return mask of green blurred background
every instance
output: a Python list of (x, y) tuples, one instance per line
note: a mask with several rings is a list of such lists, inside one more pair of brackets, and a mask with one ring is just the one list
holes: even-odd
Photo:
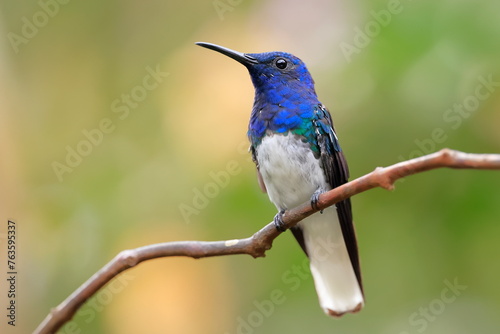
[[(8, 326), (2, 311), (1, 333), (30, 333), (48, 312), (121, 250), (153, 243), (178, 240), (221, 240), (248, 236), (271, 220), (276, 210), (258, 188), (254, 167), (247, 152), (246, 129), (254, 93), (246, 69), (232, 60), (194, 45), (196, 41), (212, 42), (245, 52), (288, 51), (305, 60), (315, 80), (320, 100), (331, 109), (354, 178), (381, 167), (445, 147), (476, 153), (500, 152), (500, 26), (498, 1), (447, 0), (427, 1), (234, 1), (5, 1), (0, 2), (1, 17), (0, 74), (0, 256), (1, 273), (6, 273), (5, 232), (8, 217), (18, 225), (18, 298), (17, 327)], [(500, 326), (500, 263), (500, 171), (438, 170), (409, 177), (392, 192), (376, 189), (354, 197), (353, 202), (367, 303), (363, 312), (338, 319), (327, 318), (320, 309), (311, 278), (303, 268), (304, 256), (289, 233), (278, 239), (266, 258), (254, 260), (246, 255), (198, 260), (178, 258), (153, 260), (131, 270), (90, 301), (60, 333), (420, 333), (497, 333)], [(0, 296), (2, 310), (8, 305), (2, 277)], [(215, 184), (214, 175), (229, 175), (228, 179)], [(80, 159), (68, 153), (72, 150), (83, 152)], [(454, 291), (447, 287), (455, 283), (460, 286)]]

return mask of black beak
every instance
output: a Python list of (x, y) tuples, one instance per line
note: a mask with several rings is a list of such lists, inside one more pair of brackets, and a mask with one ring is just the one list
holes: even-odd
[(235, 60), (248, 67), (249, 66), (258, 63), (257, 59), (247, 54), (235, 51), (221, 46), (210, 43), (200, 42), (195, 43), (195, 44), (221, 53)]

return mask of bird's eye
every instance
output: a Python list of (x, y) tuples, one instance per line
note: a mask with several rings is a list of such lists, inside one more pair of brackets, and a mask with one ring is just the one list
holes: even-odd
[(287, 68), (288, 64), (287, 60), (286, 60), (282, 58), (278, 58), (275, 62), (275, 66), (279, 69), (283, 69)]

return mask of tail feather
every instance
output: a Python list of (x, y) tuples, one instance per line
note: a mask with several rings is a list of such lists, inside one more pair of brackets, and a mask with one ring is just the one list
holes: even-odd
[(326, 313), (332, 316), (339, 316), (349, 312), (353, 313), (358, 311), (364, 306), (364, 299), (362, 289), (354, 271), (344, 240), (335, 206), (324, 210), (323, 214), (318, 213), (309, 217), (299, 224), (302, 231), (303, 239), (306, 250), (310, 260), (310, 267), (321, 306)]

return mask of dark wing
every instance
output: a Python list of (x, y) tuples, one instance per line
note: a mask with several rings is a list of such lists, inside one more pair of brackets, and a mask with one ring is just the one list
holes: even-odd
[(264, 193), (267, 193), (267, 190), (261, 174), (259, 168), (259, 164), (256, 155), (255, 147), (252, 144), (249, 149), (249, 150), (251, 153), (253, 162), (255, 163), (257, 170), (257, 176), (259, 185), (261, 189)]
[[(328, 183), (334, 188), (339, 186), (347, 182), (349, 177), (349, 172), (347, 163), (338, 141), (330, 114), (324, 105), (319, 105), (316, 110), (316, 116), (313, 122), (315, 129), (317, 142), (320, 152), (319, 152), (322, 165)], [(352, 265), (361, 288), (362, 290), (362, 284), (361, 275), (356, 237), (352, 219), (351, 202), (349, 198), (336, 204), (339, 219), (344, 239)]]

